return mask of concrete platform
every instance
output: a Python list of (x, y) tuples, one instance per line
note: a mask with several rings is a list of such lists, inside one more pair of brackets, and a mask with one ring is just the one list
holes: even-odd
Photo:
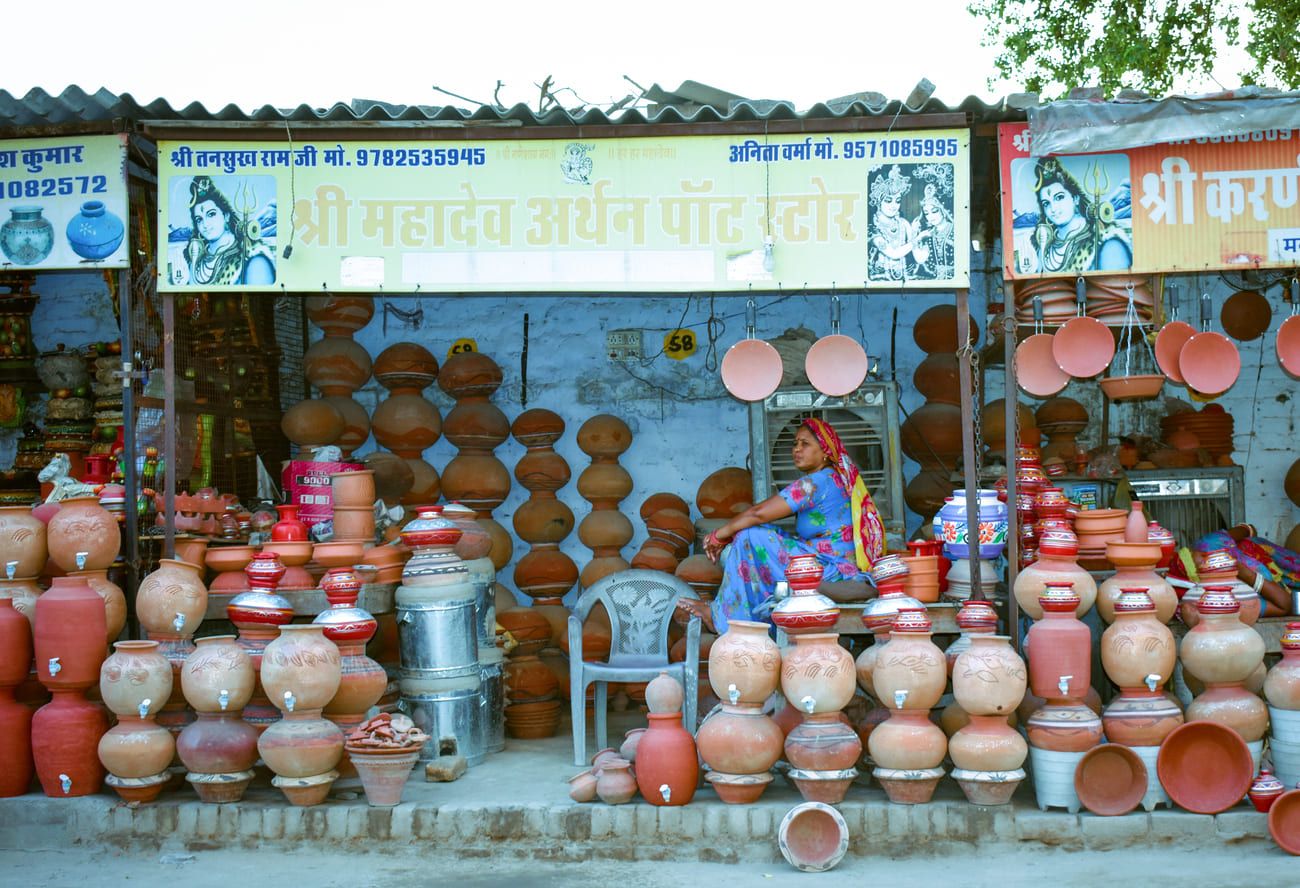
[[(665, 808), (638, 801), (620, 806), (573, 803), (567, 796), (567, 778), (574, 773), (570, 735), (564, 727), (559, 737), (536, 741), (507, 741), (509, 747), (452, 784), (426, 784), (421, 770), (413, 773), (401, 806), (371, 809), (360, 793), (337, 793), (323, 805), (307, 809), (290, 806), (275, 788), (254, 785), (240, 804), (201, 805), (188, 787), (165, 794), (155, 803), (131, 809), (110, 793), (75, 799), (50, 799), (40, 793), (0, 800), (0, 850), (56, 850), (73, 846), (130, 850), (208, 850), (228, 848), (421, 849), (421, 854), (478, 857), (498, 856), (561, 860), (610, 859), (722, 862), (779, 860), (775, 833), (784, 814), (802, 799), (779, 776), (756, 805), (723, 805), (707, 787), (688, 806)], [(969, 805), (952, 779), (945, 777), (933, 802), (919, 806), (892, 805), (876, 785), (855, 785), (840, 808), (851, 831), (851, 855), (901, 857), (991, 846), (1047, 846), (1069, 850), (1102, 850), (1150, 846), (1199, 848), (1209, 844), (1271, 844), (1265, 817), (1246, 804), (1214, 817), (1161, 809), (1111, 818), (1036, 809), (1031, 788), (1023, 784), (1013, 804), (995, 809)], [(644, 724), (642, 715), (611, 713), (611, 731)]]

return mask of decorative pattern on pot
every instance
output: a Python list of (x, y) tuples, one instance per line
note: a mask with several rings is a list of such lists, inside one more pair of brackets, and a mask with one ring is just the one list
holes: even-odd
[[(996, 559), (1005, 548), (1008, 529), (1008, 513), (1006, 504), (1000, 501), (995, 490), (980, 489), (977, 494), (979, 512), (978, 521), (978, 544), (979, 558), (986, 559)], [(946, 555), (955, 559), (969, 558), (968, 517), (966, 513), (966, 495), (964, 489), (957, 489), (936, 515), (933, 522), (935, 539), (944, 541)]]
[(114, 652), (104, 662), (100, 671), (100, 696), (117, 717), (117, 724), (100, 739), (97, 750), (100, 761), (108, 771), (107, 783), (128, 803), (141, 803), (155, 800), (170, 778), (168, 770), (176, 750), (172, 735), (153, 720), (172, 691), (172, 667), (153, 640), (116, 642)]
[(949, 741), (949, 752), (955, 767), (954, 776), (972, 804), (1007, 804), (1025, 773), (1021, 769), (1028, 752), (1027, 744), (1007, 722), (1007, 714), (1014, 713), (1024, 696), (1027, 678), (1024, 661), (1011, 649), (1009, 636), (974, 635), (969, 648), (958, 656), (953, 666), (953, 692), (957, 702), (970, 716), (970, 723), (956, 732)]
[(618, 504), (631, 493), (633, 486), (631, 475), (618, 462), (618, 457), (632, 445), (632, 432), (623, 420), (608, 414), (601, 414), (588, 419), (579, 430), (577, 440), (580, 449), (592, 459), (592, 463), (580, 474), (577, 484), (578, 493), (592, 504), (592, 511), (579, 523), (578, 534), (581, 543), (592, 550), (593, 558), (580, 572), (580, 582), (585, 590), (605, 576), (628, 568), (630, 564), (622, 558), (622, 550), (633, 538), (633, 528), (630, 520), (618, 510)]
[(1155, 608), (1145, 588), (1125, 588), (1114, 606), (1114, 621), (1103, 633), (1100, 649), (1103, 666), (1108, 676), (1120, 691), (1103, 712), (1103, 725), (1108, 741), (1131, 746), (1158, 747), (1165, 737), (1184, 721), (1183, 713), (1173, 699), (1165, 694), (1162, 686), (1172, 675), (1176, 660), (1176, 647), (1171, 631), (1158, 620)]
[(1208, 586), (1197, 604), (1200, 620), (1183, 639), (1180, 652), (1184, 670), (1205, 684), (1205, 689), (1186, 710), (1187, 722), (1213, 721), (1233, 729), (1249, 744), (1261, 740), (1268, 727), (1268, 709), (1258, 696), (1244, 689), (1244, 681), (1262, 664), (1265, 648), (1263, 639), (1253, 628), (1245, 625), (1239, 620), (1240, 604), (1233, 595), (1231, 586)]

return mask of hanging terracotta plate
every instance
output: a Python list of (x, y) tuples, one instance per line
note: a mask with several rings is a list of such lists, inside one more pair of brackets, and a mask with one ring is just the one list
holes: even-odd
[(1198, 392), (1215, 396), (1224, 392), (1234, 384), (1240, 372), (1241, 365), (1240, 356), (1236, 347), (1225, 335), (1212, 331), (1203, 331), (1190, 338), (1179, 353), (1179, 371), (1188, 386)]
[(1179, 368), (1179, 355), (1184, 345), (1197, 331), (1189, 324), (1182, 321), (1172, 321), (1164, 325), (1157, 335), (1154, 349), (1157, 362), (1162, 372), (1172, 381), (1178, 383), (1185, 383)]
[(1300, 376), (1300, 315), (1293, 315), (1286, 318), (1280, 326), (1277, 336), (1276, 344), (1279, 361), (1285, 370), (1293, 376)]
[(725, 387), (736, 398), (746, 401), (760, 401), (772, 394), (781, 382), (783, 370), (780, 355), (774, 347), (765, 341), (757, 339), (744, 339), (730, 347), (723, 359), (720, 370)]
[(1226, 810), (1241, 802), (1253, 779), (1254, 765), (1249, 747), (1237, 732), (1216, 722), (1196, 721), (1186, 723), (1178, 727), (1166, 737), (1159, 750), (1157, 765), (1159, 781), (1173, 801), (1181, 807), (1193, 813), (1216, 814)]
[(1221, 308), (1220, 319), (1225, 332), (1238, 341), (1251, 341), (1262, 335), (1267, 330), (1272, 318), (1272, 310), (1266, 297), (1256, 291), (1244, 290), (1235, 293), (1224, 302)]
[(1027, 338), (1017, 346), (1014, 358), (1016, 378), (1018, 386), (1030, 395), (1041, 398), (1049, 397), (1061, 391), (1069, 381), (1070, 376), (1058, 366), (1053, 355), (1053, 338), (1052, 334), (1038, 333)]
[(1096, 319), (1088, 317), (1076, 317), (1065, 323), (1053, 336), (1053, 355), (1059, 367), (1071, 376), (1077, 378), (1087, 378), (1095, 376), (1101, 372), (1110, 364), (1115, 352), (1114, 338), (1109, 328)]
[(810, 383), (819, 391), (830, 396), (842, 396), (855, 391), (866, 377), (868, 370), (868, 358), (862, 346), (853, 338), (838, 333), (821, 338), (811, 346), (805, 358), (805, 367)]
[(1104, 816), (1116, 816), (1126, 814), (1135, 809), (1146, 794), (1148, 785), (1147, 769), (1141, 758), (1128, 747), (1114, 743), (1106, 743), (1089, 750), (1077, 764), (1074, 779), (1074, 787), (1082, 805), (1092, 813)]

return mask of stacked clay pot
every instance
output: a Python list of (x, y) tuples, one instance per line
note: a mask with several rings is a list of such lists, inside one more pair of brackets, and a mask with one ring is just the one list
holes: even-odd
[(688, 804), (693, 798), (698, 782), (698, 753), (695, 740), (682, 724), (682, 705), (685, 691), (679, 681), (665, 673), (648, 682), (645, 696), (648, 709), (648, 726), (635, 745), (635, 772), (637, 785), (643, 797), (652, 805), (677, 806)]
[(0, 798), (26, 794), (33, 772), (31, 737), (32, 710), (17, 700), (16, 689), (27, 680), (33, 657), (32, 628), (27, 618), (18, 612), (10, 599), (0, 597), (0, 759), (6, 763), (0, 770)]
[(84, 692), (98, 683), (100, 668), (106, 657), (106, 621), (103, 603), (83, 578), (54, 577), (50, 589), (38, 598), (35, 607), (34, 651), (39, 681), (53, 693), (53, 699), (34, 714), (30, 727), (34, 766), (46, 796), (63, 798), (93, 794), (99, 790), (105, 773), (98, 756), (98, 743), (109, 727), (104, 708), (87, 700)]
[(1164, 692), (1163, 685), (1172, 676), (1176, 661), (1176, 647), (1172, 633), (1157, 617), (1155, 606), (1144, 587), (1125, 588), (1114, 605), (1114, 620), (1102, 635), (1100, 650), (1103, 667), (1119, 691), (1103, 711), (1103, 728), (1108, 741), (1131, 747), (1147, 766), (1149, 788), (1143, 803), (1147, 810), (1153, 810), (1157, 804), (1170, 802), (1159, 781), (1156, 769), (1159, 748), (1165, 737), (1184, 722), (1184, 715), (1175, 698)]
[(438, 473), (423, 458), (424, 451), (435, 443), (442, 433), (442, 420), (437, 408), (421, 394), (437, 378), (439, 370), (436, 359), (427, 350), (415, 343), (401, 342), (388, 347), (374, 360), (374, 378), (389, 391), (388, 397), (377, 406), (371, 418), (372, 431), (378, 444), (404, 460), (412, 479), (399, 501), (407, 506), (437, 501), (442, 485)]
[(367, 469), (330, 474), (331, 485), (333, 540), (338, 541), (359, 540), (366, 544), (374, 543), (376, 534), (376, 520), (374, 508), (377, 497), (373, 471)]
[(493, 536), (493, 562), (503, 566), (510, 561), (511, 538), (490, 515), (509, 495), (511, 484), (509, 471), (492, 452), (510, 436), (510, 424), (504, 413), (489, 400), (502, 383), (502, 371), (491, 358), (478, 352), (463, 352), (448, 359), (438, 376), (438, 384), (442, 391), (456, 400), (456, 406), (448, 413), (443, 430), (448, 440), (458, 448), (458, 452), (443, 470), (442, 486), (446, 499), (461, 503), (477, 512), (479, 522)]
[(841, 802), (858, 773), (855, 767), (862, 753), (862, 743), (855, 730), (841, 716), (841, 710), (853, 698), (855, 686), (854, 659), (840, 644), (838, 633), (803, 633), (793, 636), (794, 647), (782, 656), (781, 687), (786, 698), (804, 717), (787, 735), (784, 744), (785, 756), (792, 766), (787, 776), (796, 786), (805, 800), (834, 804)]
[[(924, 609), (923, 605), (904, 593), (904, 577), (897, 575), (890, 579), (883, 579), (883, 572), (875, 576), (879, 595), (875, 599), (868, 601), (861, 612), (861, 618), (865, 626), (873, 635), (873, 644), (865, 649), (854, 662), (858, 683), (876, 705), (856, 728), (863, 744), (868, 744), (871, 731), (889, 717), (889, 710), (885, 706), (886, 702), (876, 693), (873, 680), (874, 669), (881, 653), (890, 639), (890, 630), (899, 612), (904, 609)], [(885, 556), (876, 566), (881, 568), (881, 562), (902, 562), (897, 556)]]
[(268, 644), (278, 637), (281, 626), (290, 623), (294, 614), (291, 603), (277, 592), (278, 584), (287, 571), (274, 552), (263, 552), (258, 554), (244, 569), (250, 590), (237, 595), (226, 605), (227, 618), (239, 629), (238, 643), (248, 656), (254, 674), (253, 691), (243, 707), (243, 720), (260, 733), (280, 718), (280, 711), (268, 699), (260, 677), (263, 654)]
[(1072, 781), (1078, 761), (1102, 739), (1101, 719), (1084, 701), (1091, 687), (1091, 632), (1076, 616), (1081, 603), (1071, 581), (1048, 581), (1046, 592), (1039, 601), (1044, 617), (1031, 626), (1027, 638), (1030, 683), (1032, 694), (1047, 701), (1026, 722), (1037, 800), (1040, 808), (1065, 807), (1073, 813), (1081, 806)]
[(732, 805), (756, 802), (772, 779), (770, 770), (782, 753), (783, 737), (780, 727), (762, 712), (762, 706), (777, 687), (781, 677), (781, 653), (769, 636), (767, 624), (732, 619), (726, 632), (713, 643), (709, 656), (709, 679), (715, 694), (723, 701), (719, 710), (707, 717), (697, 732), (696, 740), (701, 758), (711, 769), (707, 778), (722, 801)]
[[(379, 628), (376, 618), (357, 604), (363, 582), (351, 567), (329, 568), (319, 584), (331, 606), (313, 619), (313, 624), (324, 626), (324, 636), (338, 646), (341, 659), (341, 678), (338, 691), (324, 708), (324, 717), (339, 727), (345, 736), (367, 719), (367, 713), (384, 695), (389, 682), (386, 671), (365, 653), (366, 645)], [(346, 780), (357, 776), (346, 752), (339, 765), (340, 777)]]
[[(562, 709), (560, 676), (539, 655), (551, 645), (552, 631), (550, 624), (536, 608), (515, 607), (500, 611), (496, 619), (516, 643), (508, 652), (504, 669), (506, 705), (504, 710), (505, 730), (510, 736), (521, 739), (534, 739), (553, 736), (557, 732)], [(609, 648), (588, 649), (584, 638), (584, 657), (590, 660), (603, 659), (608, 656)]]
[(364, 407), (353, 398), (353, 394), (370, 379), (372, 368), (371, 356), (351, 337), (368, 323), (374, 312), (373, 298), (362, 296), (345, 296), (327, 295), (307, 298), (307, 316), (324, 331), (324, 337), (310, 345), (303, 357), (304, 376), (320, 393), (322, 401), (337, 410), (344, 422), (344, 429), (332, 443), (339, 447), (345, 460), (368, 439), (370, 434), (370, 420)]
[(647, 538), (631, 562), (633, 568), (656, 570), (672, 574), (689, 553), (695, 534), (694, 525), (689, 516), (689, 505), (680, 497), (673, 493), (662, 492), (653, 494), (642, 504), (639, 513), (646, 526)]
[[(121, 549), (121, 532), (115, 516), (100, 505), (98, 498), (93, 496), (64, 499), (46, 525), (46, 537), (49, 559), (61, 572), (68, 575), (78, 572), (94, 573), (97, 580), (101, 571), (107, 571), (118, 557)], [(101, 582), (91, 583), (91, 587), (101, 599), (106, 615), (106, 639), (110, 642), (117, 637), (125, 623), (126, 605), (121, 588), (108, 581), (105, 574)], [(19, 569), (27, 563), (25, 559), (20, 559)], [(110, 636), (109, 629), (117, 629)]]
[(923, 603), (938, 602), (940, 595), (939, 561), (942, 557), (942, 542), (935, 540), (920, 540), (907, 542), (911, 555), (902, 558), (909, 568), (903, 590), (913, 598)]
[[(11, 600), (13, 609), (27, 621), (27, 662), (18, 685), (25, 688), (24, 699), (30, 691), (44, 693), (37, 679), (31, 654), (31, 632), (35, 618), (34, 605), (42, 590), (37, 581), (48, 560), (46, 523), (33, 515), (30, 508), (23, 506), (0, 506), (0, 597)], [(25, 709), (21, 729), (16, 721), (5, 724), (4, 730), (12, 730), (14, 738), (23, 736), (22, 742), (15, 748), (15, 771), (12, 776), (15, 784), (19, 781), (25, 768), (29, 782), (31, 769), (30, 734), (30, 711)], [(11, 794), (19, 794), (27, 788), (24, 781), (21, 791)], [(4, 797), (4, 790), (0, 788), (0, 797)], [(0, 685), (0, 695), (6, 693)]]
[(193, 635), (206, 613), (208, 591), (202, 580), (201, 569), (196, 565), (180, 559), (160, 559), (158, 568), (144, 579), (138, 587), (135, 604), (137, 617), (148, 639), (159, 641), (159, 651), (172, 664), (173, 674), (170, 697), (158, 715), (158, 723), (171, 730), (175, 738), (193, 719), (193, 713), (187, 709), (182, 690), (180, 671), (186, 659), (194, 650)]
[(1262, 610), (1262, 601), (1254, 588), (1238, 579), (1239, 562), (1231, 552), (1221, 549), (1195, 555), (1197, 566), (1197, 585), (1185, 592), (1179, 603), (1179, 614), (1189, 627), (1194, 627), (1199, 619), (1197, 605), (1200, 598), (1210, 586), (1228, 586), (1241, 605), (1239, 615), (1241, 622), (1247, 625), (1254, 625)]
[(943, 653), (931, 640), (931, 624), (924, 609), (905, 608), (899, 611), (890, 631), (890, 639), (877, 656), (870, 679), (880, 701), (889, 708), (890, 716), (869, 734), (868, 748), (875, 765), (873, 775), (885, 790), (891, 802), (902, 804), (928, 803), (944, 771), (941, 765), (947, 749), (947, 739), (942, 730), (929, 719), (929, 711), (941, 698), (947, 686), (947, 668)]
[(1048, 440), (1042, 447), (1042, 457), (1059, 457), (1068, 462), (1073, 461), (1079, 450), (1075, 437), (1087, 427), (1089, 419), (1085, 406), (1070, 398), (1058, 396), (1046, 400), (1034, 413), (1035, 424)]
[(276, 775), (272, 783), (281, 789), (293, 805), (308, 806), (322, 803), (339, 774), (335, 769), (343, 754), (344, 736), (337, 726), (322, 717), (323, 708), (333, 699), (341, 683), (341, 660), (338, 647), (324, 636), (324, 626), (289, 624), (281, 627), (280, 636), (266, 646), (262, 657), (261, 680), (269, 699), (282, 711), (283, 718), (269, 726), (258, 738), (257, 747), (262, 759)]
[[(950, 680), (958, 656), (970, 649), (974, 636), (992, 636), (997, 634), (998, 616), (991, 602), (985, 599), (968, 598), (962, 604), (955, 619), (960, 631), (958, 638), (949, 644), (945, 651), (945, 658)], [(955, 698), (940, 713), (939, 724), (951, 741), (956, 732), (970, 723), (970, 716)]]
[(585, 590), (606, 576), (629, 568), (629, 563), (622, 558), (621, 551), (633, 538), (633, 528), (629, 519), (618, 510), (618, 505), (633, 490), (631, 475), (618, 462), (618, 457), (632, 445), (632, 432), (622, 420), (609, 414), (600, 414), (586, 421), (579, 430), (577, 440), (580, 449), (592, 459), (592, 463), (580, 474), (577, 484), (578, 493), (592, 504), (592, 510), (579, 524), (578, 533), (580, 541), (593, 551), (593, 559), (581, 570), (580, 581)]
[(514, 476), (529, 492), (529, 499), (514, 512), (513, 525), (517, 536), (530, 545), (530, 549), (516, 564), (513, 575), (515, 587), (533, 600), (533, 606), (546, 617), (552, 628), (551, 646), (558, 647), (560, 636), (567, 632), (568, 609), (563, 606), (563, 598), (578, 582), (578, 568), (571, 558), (560, 550), (560, 544), (573, 530), (575, 519), (569, 507), (557, 498), (557, 492), (567, 484), (571, 476), (568, 464), (552, 447), (566, 429), (563, 419), (548, 409), (531, 409), (519, 415), (511, 427), (512, 435), (528, 449), (515, 467)]
[(824, 573), (824, 568), (816, 555), (792, 555), (787, 564), (784, 572), (790, 593), (779, 600), (771, 612), (771, 622), (792, 637), (804, 634), (824, 632), (834, 627), (841, 612), (835, 602), (818, 592)]
[(117, 716), (117, 724), (102, 737), (98, 745), (98, 756), (108, 773), (106, 781), (127, 803), (143, 803), (155, 800), (170, 779), (169, 767), (175, 754), (175, 741), (167, 729), (157, 724), (154, 718), (171, 695), (173, 678), (172, 668), (156, 641), (126, 641), (114, 643), (114, 651), (101, 666), (99, 687), (104, 704)]
[(696, 490), (696, 507), (704, 520), (727, 522), (742, 513), (753, 505), (753, 485), (751, 473), (746, 469), (732, 466), (720, 469), (708, 475)]
[(1271, 730), (1270, 751), (1278, 776), (1290, 786), (1300, 782), (1300, 622), (1288, 623), (1281, 639), (1282, 657), (1268, 672), (1265, 680), (1264, 691), (1268, 703)]
[(110, 644), (119, 637), (126, 623), (127, 615), (127, 605), (123, 589), (109, 578), (109, 569), (81, 570), (69, 572), (68, 576), (84, 578), (90, 586), (103, 601), (105, 605), (107, 629), (107, 643)]
[(1097, 596), (1097, 584), (1090, 574), (1077, 563), (1078, 543), (1073, 533), (1063, 529), (1047, 530), (1037, 542), (1037, 559), (1019, 572), (1013, 586), (1013, 592), (1021, 610), (1031, 618), (1037, 620), (1042, 619), (1043, 611), (1039, 599), (1045, 594), (1049, 582), (1069, 583), (1080, 600), (1075, 615), (1081, 618), (1094, 604)]
[(1025, 664), (1012, 648), (1008, 636), (978, 634), (971, 636), (970, 646), (955, 659), (952, 674), (953, 692), (957, 702), (969, 716), (970, 722), (951, 737), (947, 748), (954, 764), (953, 776), (971, 803), (982, 805), (1006, 804), (1025, 775), (1022, 766), (1029, 752), (1025, 741), (1006, 721), (1023, 700), (1027, 684)]
[(1107, 624), (1115, 620), (1115, 606), (1123, 590), (1129, 588), (1145, 588), (1155, 607), (1158, 620), (1164, 624), (1172, 619), (1178, 608), (1178, 596), (1170, 584), (1156, 572), (1155, 568), (1161, 557), (1160, 544), (1146, 541), (1112, 541), (1106, 545), (1106, 557), (1116, 568), (1115, 573), (1100, 584), (1096, 601), (1098, 614)]
[(1214, 721), (1234, 729), (1251, 748), (1258, 759), (1259, 745), (1268, 727), (1268, 710), (1263, 701), (1244, 687), (1245, 681), (1262, 664), (1265, 648), (1263, 638), (1239, 619), (1241, 606), (1233, 594), (1231, 586), (1208, 586), (1196, 605), (1200, 618), (1183, 639), (1179, 653), (1184, 670), (1205, 684), (1205, 689), (1186, 710), (1187, 721)]
[(182, 731), (176, 742), (178, 755), (188, 771), (186, 778), (204, 803), (239, 802), (254, 776), (253, 767), (257, 759), (258, 730), (243, 719), (244, 706), (252, 699), (256, 678), (251, 657), (234, 635), (201, 637), (180, 671), (183, 694), (198, 717)]

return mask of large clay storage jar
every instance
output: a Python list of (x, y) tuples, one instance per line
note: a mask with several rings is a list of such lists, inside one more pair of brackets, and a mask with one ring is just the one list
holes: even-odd
[(1044, 616), (1032, 625), (1027, 635), (1029, 676), (1033, 694), (1044, 699), (1083, 698), (1090, 685), (1092, 639), (1090, 629), (1077, 618), (1079, 601), (1072, 582), (1051, 581), (1040, 601)]
[(327, 337), (313, 343), (303, 356), (303, 370), (307, 380), (325, 396), (348, 396), (366, 383), (371, 375), (372, 361), (365, 348), (350, 338)]
[(97, 496), (88, 496), (63, 500), (59, 509), (49, 520), (47, 527), (47, 540), (50, 559), (65, 573), (80, 570), (104, 570), (110, 567), (119, 554), (121, 542), (120, 531), (115, 517), (100, 505)]
[(1077, 564), (1078, 544), (1072, 532), (1059, 530), (1046, 532), (1039, 540), (1038, 558), (1018, 573), (1013, 586), (1013, 592), (1020, 607), (1027, 615), (1036, 620), (1042, 619), (1043, 613), (1039, 600), (1046, 590), (1048, 581), (1067, 582), (1071, 584), (1080, 600), (1076, 612), (1080, 618), (1094, 605), (1098, 586), (1089, 573)]
[(1162, 685), (1171, 675), (1177, 657), (1172, 632), (1157, 619), (1154, 605), (1144, 589), (1125, 589), (1115, 607), (1115, 621), (1104, 632), (1101, 641), (1101, 658), (1106, 673), (1121, 690), (1103, 712), (1103, 727), (1108, 741), (1134, 747), (1158, 747), (1165, 737), (1185, 720), (1181, 709), (1163, 690)]
[(817, 633), (794, 636), (795, 647), (783, 656), (781, 666), (781, 685), (784, 695), (801, 711), (808, 714), (839, 712), (854, 696), (856, 675), (853, 657), (838, 642), (838, 633)]
[(34, 516), (27, 506), (0, 506), (0, 572), (7, 572), (9, 564), (13, 563), (12, 577), (30, 577), (39, 575), (44, 568), (48, 556), (46, 523)]
[(1103, 581), (1098, 590), (1097, 607), (1099, 615), (1107, 624), (1115, 620), (1115, 605), (1125, 588), (1145, 588), (1155, 607), (1157, 619), (1162, 623), (1167, 623), (1178, 609), (1178, 597), (1172, 586), (1154, 570), (1161, 556), (1159, 543), (1148, 542), (1126, 542), (1112, 541), (1106, 545), (1106, 557), (1116, 568), (1115, 573)]
[(137, 616), (143, 629), (151, 636), (168, 636), (191, 637), (201, 621), (207, 609), (207, 589), (202, 580), (201, 567), (181, 559), (160, 559), (158, 568), (140, 583), (135, 602)]
[(10, 599), (0, 598), (0, 760), (6, 763), (0, 770), (0, 798), (26, 794), (33, 772), (31, 741), (31, 710), (17, 700), (15, 691), (28, 677), (33, 655), (31, 625), (26, 617), (16, 611)]
[(1229, 586), (1209, 586), (1196, 605), (1201, 619), (1183, 639), (1180, 652), (1184, 669), (1205, 684), (1206, 688), (1187, 709), (1187, 721), (1214, 721), (1234, 729), (1248, 744), (1261, 740), (1268, 726), (1267, 706), (1254, 694), (1244, 689), (1244, 681), (1262, 664), (1265, 647), (1263, 639), (1252, 627), (1244, 625), (1238, 617), (1240, 606)]
[(321, 329), (327, 337), (349, 337), (367, 325), (375, 311), (373, 298), (366, 296), (348, 296), (333, 294), (308, 297), (305, 302), (305, 309), (311, 322)]
[(172, 692), (172, 667), (155, 641), (126, 641), (116, 643), (114, 653), (105, 660), (100, 670), (100, 689), (103, 700), (116, 716), (118, 723), (101, 738), (97, 750), (101, 762), (108, 771), (107, 783), (127, 802), (149, 802), (158, 797), (170, 777), (167, 769), (174, 757), (175, 747), (171, 732), (154, 722), (154, 717), (162, 708)]
[(324, 636), (324, 626), (312, 624), (281, 625), (279, 637), (269, 643), (263, 653), (261, 672), (262, 685), (269, 698), (278, 708), (287, 709), (286, 702), (293, 700), (292, 711), (322, 710), (337, 692), (341, 676), (341, 659), (337, 645)]
[(954, 695), (965, 710), (972, 715), (1006, 716), (1016, 711), (1024, 696), (1027, 684), (1025, 663), (1012, 649), (1009, 636), (989, 635), (973, 635), (968, 649), (959, 655), (954, 665), (952, 678)]
[(1015, 710), (1023, 698), (1026, 687), (1026, 665), (1011, 648), (1009, 636), (972, 635), (968, 649), (959, 654), (953, 665), (953, 690), (956, 701), (970, 717), (970, 722), (954, 733), (949, 742), (949, 753), (955, 766), (954, 776), (971, 802), (981, 804), (1006, 804), (1024, 775), (1021, 767), (1028, 754), (1028, 747), (1023, 738), (1007, 724), (1007, 715)]
[(701, 758), (712, 770), (727, 774), (759, 774), (768, 772), (781, 755), (784, 737), (779, 726), (760, 711), (758, 704), (739, 704), (723, 703), (720, 710), (707, 717), (697, 733), (696, 740)]
[(245, 708), (243, 717), (246, 722), (259, 732), (280, 718), (279, 710), (271, 704), (261, 684), (260, 673), (262, 658), (266, 646), (279, 635), (279, 626), (292, 622), (293, 607), (286, 598), (275, 593), (273, 584), (269, 588), (254, 589), (236, 596), (228, 603), (226, 609), (227, 617), (239, 631), (238, 643), (249, 656), (255, 679), (253, 693)]
[[(884, 705), (899, 709), (928, 710), (936, 704), (943, 694), (947, 684), (946, 660), (942, 652), (931, 640), (931, 624), (924, 610), (903, 609), (899, 611), (891, 629), (890, 639), (877, 656), (872, 673), (872, 682), (877, 697)], [(895, 702), (899, 692), (905, 692), (905, 702), (900, 704)]]
[(239, 800), (254, 776), (252, 768), (257, 758), (258, 729), (242, 719), (244, 708), (252, 697), (256, 681), (252, 659), (234, 636), (211, 636), (196, 640), (196, 649), (187, 659), (181, 671), (182, 689), (187, 701), (197, 711), (197, 720), (185, 727), (176, 740), (177, 753), (188, 771), (186, 778), (204, 803), (225, 803)]
[(638, 787), (643, 797), (653, 805), (683, 806), (692, 800), (699, 780), (698, 753), (694, 738), (683, 728), (681, 712), (656, 713), (648, 713), (648, 728), (638, 742), (636, 749), (635, 771)]
[(323, 446), (335, 443), (346, 430), (347, 424), (345, 417), (333, 404), (321, 399), (308, 399), (295, 404), (286, 411), (281, 420), (281, 429), (284, 435), (302, 450)]
[(55, 577), (49, 590), (36, 601), (34, 647), (38, 678), (53, 694), (53, 699), (33, 715), (31, 735), (34, 765), (45, 794), (52, 797), (67, 797), (93, 794), (99, 790), (105, 772), (97, 754), (98, 742), (109, 727), (104, 708), (85, 700), (84, 692), (98, 682), (100, 667), (106, 656), (106, 621), (102, 601), (82, 578)]
[[(1292, 712), (1300, 711), (1300, 622), (1287, 623), (1286, 629), (1281, 639), (1282, 659), (1269, 670), (1265, 679), (1264, 692), (1270, 706), (1277, 710)], [(1299, 736), (1288, 742), (1300, 742)], [(1276, 723), (1273, 732), (1278, 733)], [(1274, 712), (1274, 723), (1278, 720)]]
[(180, 672), (183, 693), (188, 703), (198, 712), (218, 712), (243, 709), (252, 696), (255, 680), (251, 659), (234, 635), (206, 636), (195, 641), (196, 648), (187, 658)]
[(35, 614), (35, 602), (42, 592), (36, 576), (26, 577), (0, 578), (0, 598), (7, 598), (12, 601), (14, 609), (28, 620), (29, 627), (34, 626)]
[(769, 636), (767, 623), (733, 620), (728, 625), (727, 631), (714, 642), (709, 653), (709, 679), (715, 695), (723, 702), (762, 705), (777, 687), (781, 679), (781, 657), (779, 649)]
[(107, 642), (112, 643), (121, 633), (127, 618), (127, 606), (124, 593), (121, 587), (109, 579), (107, 570), (70, 571), (69, 576), (84, 578), (104, 603), (106, 615), (107, 631)]
[(510, 490), (510, 473), (491, 452), (509, 437), (510, 425), (503, 412), (488, 400), (502, 382), (502, 371), (489, 356), (475, 352), (465, 352), (448, 358), (439, 374), (437, 382), (440, 388), (458, 402), (445, 419), (444, 430), (448, 440), (460, 450), (444, 469), (442, 483), (446, 496), (486, 516), (502, 504)]

